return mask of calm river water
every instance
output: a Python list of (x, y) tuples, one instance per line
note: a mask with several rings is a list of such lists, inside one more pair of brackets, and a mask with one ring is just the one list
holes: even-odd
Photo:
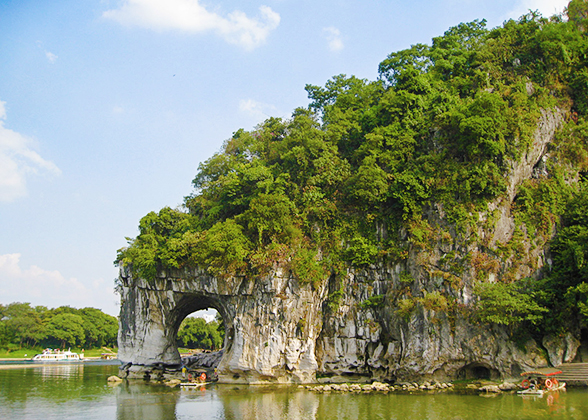
[(588, 389), (571, 389), (565, 392), (534, 399), (525, 399), (514, 394), (504, 394), (492, 397), (451, 393), (423, 394), (317, 394), (294, 387), (271, 387), (216, 385), (189, 391), (134, 382), (113, 386), (107, 384), (106, 378), (118, 372), (118, 366), (91, 362), (76, 365), (34, 366), (0, 365), (0, 419), (16, 420), (20, 419), (145, 420), (224, 419), (289, 419), (400, 419), (420, 420), (429, 419), (588, 419)]

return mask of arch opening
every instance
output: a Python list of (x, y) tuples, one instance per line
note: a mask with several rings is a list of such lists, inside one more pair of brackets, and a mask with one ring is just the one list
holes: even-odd
[(208, 352), (222, 350), (224, 343), (224, 321), (218, 312), (213, 308), (203, 310), (199, 310), (188, 315), (181, 323), (177, 335), (177, 345), (180, 350), (180, 354), (187, 353)]
[[(223, 355), (231, 348), (233, 336), (232, 318), (230, 308), (217, 298), (198, 294), (187, 294), (180, 299), (172, 313), (173, 320), (171, 333), (183, 366), (193, 373), (200, 373), (205, 372), (209, 377), (213, 377), (216, 369), (221, 362)], [(208, 319), (203, 318), (202, 313), (209, 315)], [(212, 310), (216, 313), (213, 320)], [(182, 353), (178, 349), (182, 347)], [(189, 345), (183, 348), (182, 345)]]

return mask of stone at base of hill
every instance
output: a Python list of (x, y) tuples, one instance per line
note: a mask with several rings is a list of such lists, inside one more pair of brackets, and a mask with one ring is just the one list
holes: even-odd
[(518, 387), (516, 384), (508, 382), (504, 382), (498, 386), (503, 391), (509, 391), (517, 389)]
[(182, 362), (188, 367), (193, 368), (216, 368), (219, 364), (222, 358), (224, 351), (222, 350), (215, 352), (208, 352), (198, 353), (182, 358)]
[(121, 382), (123, 381), (120, 377), (116, 376), (113, 375), (113, 376), (108, 377), (107, 380), (109, 382)]
[(164, 382), (166, 386), (173, 387), (175, 387), (179, 385), (182, 381), (178, 379), (171, 379), (171, 380)]
[(558, 366), (564, 363), (568, 363), (572, 361), (577, 353), (578, 347), (580, 346), (581, 342), (577, 339), (569, 332), (562, 337), (558, 336), (550, 335), (544, 337), (542, 343), (547, 352), (550, 361), (553, 366)]
[(496, 385), (487, 385), (482, 387), (481, 388), (480, 386), (479, 391), (490, 393), (498, 393), (502, 392), (500, 388)]
[[(330, 384), (315, 386), (310, 385), (298, 387), (302, 389), (307, 389), (314, 392), (345, 392), (362, 393), (381, 392), (385, 393), (397, 391), (406, 391), (410, 392), (417, 391), (440, 391), (453, 389), (454, 385), (452, 383), (432, 382), (434, 383), (426, 382), (421, 385), (414, 383), (397, 384), (396, 386), (376, 381), (370, 384), (359, 384), (355, 383), (351, 384)], [(470, 384), (470, 388), (478, 390), (480, 385)]]
[(372, 383), (372, 390), (379, 392), (388, 392), (390, 389), (389, 385), (379, 382), (376, 382)]

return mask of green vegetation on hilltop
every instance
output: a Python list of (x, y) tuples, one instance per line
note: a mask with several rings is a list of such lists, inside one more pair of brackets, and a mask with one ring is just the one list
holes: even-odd
[[(572, 214), (583, 194), (588, 157), (588, 39), (584, 33), (588, 8), (582, 0), (571, 1), (567, 20), (558, 15), (548, 19), (533, 12), (494, 29), (486, 29), (485, 20), (459, 24), (431, 42), (390, 54), (379, 66), (379, 80), (369, 81), (339, 74), (322, 87), (307, 85), (310, 106), (296, 109), (289, 120), (270, 118), (253, 131), (238, 130), (223, 146), (222, 150), (202, 164), (193, 182), (195, 188), (182, 209), (165, 208), (140, 220), (139, 235), (118, 253), (117, 262), (131, 266), (137, 276), (153, 280), (159, 268), (203, 267), (218, 277), (240, 274), (259, 275), (278, 265), (289, 270), (302, 281), (317, 285), (349, 266), (366, 267), (375, 263), (397, 263), (406, 260), (410, 250), (426, 250), (441, 242), (454, 244), (480, 240), (479, 252), (463, 256), (448, 252), (436, 269), (452, 288), (458, 286), (464, 265), (471, 265), (480, 274), (496, 273), (503, 283), (481, 285), (477, 290), (480, 298), (479, 320), (509, 325), (527, 322), (538, 324), (544, 320), (555, 329), (561, 324), (544, 308), (567, 310), (584, 323), (588, 318), (588, 287), (585, 282), (585, 220)], [(558, 108), (569, 118), (550, 148), (543, 172), (522, 184), (512, 208), (516, 223), (515, 234), (509, 243), (486, 243), (475, 235), (483, 213), (489, 229), (497, 218), (487, 205), (506, 197), (508, 177), (513, 165), (529, 152), (542, 113)], [(517, 268), (530, 250), (548, 246), (563, 214), (562, 234), (555, 239), (553, 270), (546, 280), (536, 284), (517, 279)], [(436, 290), (412, 301), (407, 294), (398, 305), (405, 317), (417, 303), (448, 311), (452, 301)], [(447, 224), (433, 222), (426, 214), (441, 211)], [(575, 266), (568, 266), (568, 258), (575, 258)]]
[(100, 309), (90, 308), (77, 309), (65, 306), (52, 309), (42, 306), (31, 307), (29, 303), (14, 302), (5, 306), (0, 303), (0, 349), (6, 349), (12, 351), (22, 348), (66, 348), (70, 347), (85, 348), (100, 348), (104, 346), (117, 346), (118, 322), (116, 318), (104, 313)]

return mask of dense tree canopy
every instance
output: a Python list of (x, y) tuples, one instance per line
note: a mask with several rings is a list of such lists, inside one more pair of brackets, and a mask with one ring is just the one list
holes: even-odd
[(0, 348), (6, 348), (11, 349), (23, 347), (48, 347), (63, 348), (76, 346), (80, 347), (91, 348), (116, 345), (118, 329), (118, 322), (116, 318), (94, 308), (77, 309), (66, 306), (50, 309), (43, 306), (31, 307), (29, 303), (23, 303), (15, 302), (5, 306), (0, 303)]
[[(511, 258), (516, 269), (517, 244), (528, 239), (535, 246), (545, 245), (553, 235), (553, 228), (583, 184), (588, 161), (587, 135), (588, 97), (587, 38), (585, 34), (586, 2), (575, 0), (569, 4), (569, 19), (562, 15), (547, 19), (534, 12), (490, 30), (484, 21), (461, 23), (432, 40), (431, 45), (419, 44), (389, 55), (379, 66), (379, 78), (374, 82), (338, 74), (322, 87), (308, 85), (309, 107), (295, 109), (290, 119), (270, 118), (252, 131), (238, 130), (223, 146), (222, 150), (201, 164), (193, 181), (194, 191), (180, 208), (151, 212), (140, 221), (139, 235), (118, 253), (117, 262), (130, 265), (137, 275), (153, 280), (158, 269), (200, 266), (221, 277), (239, 273), (260, 274), (279, 264), (303, 281), (316, 285), (350, 265), (362, 268), (378, 261), (394, 263), (405, 259), (410, 248), (426, 248), (432, 240), (447, 240), (448, 233), (439, 226), (432, 226), (422, 215), (432, 208), (443, 208), (445, 218), (453, 224), (457, 239), (479, 223), (478, 213), (488, 211), (487, 203), (505, 195), (511, 163), (526, 155), (542, 112), (558, 107), (571, 117), (550, 150), (549, 177), (530, 180), (521, 187), (513, 207), (518, 231), (510, 243), (483, 250), (483, 257), (467, 256), (481, 269), (493, 269), (493, 258)], [(557, 298), (586, 317), (585, 246), (585, 220), (568, 223), (554, 246), (556, 271), (550, 282), (571, 282)], [(494, 303), (506, 295), (503, 306), (515, 301), (536, 302), (534, 292), (522, 283), (512, 286), (480, 287), (482, 320), (501, 323), (539, 322), (545, 312), (543, 306), (532, 306), (529, 310), (513, 307), (508, 317), (494, 317), (506, 308)], [(461, 274), (446, 255), (450, 279)], [(564, 269), (567, 258), (576, 258), (574, 268)], [(510, 284), (514, 273), (504, 272), (501, 279)], [(543, 295), (558, 287), (546, 285)]]
[(222, 348), (224, 339), (224, 329), (222, 321), (216, 320), (208, 322), (202, 318), (196, 317), (187, 317), (182, 323), (178, 331), (178, 345), (183, 347), (195, 349), (204, 349), (217, 350)]

